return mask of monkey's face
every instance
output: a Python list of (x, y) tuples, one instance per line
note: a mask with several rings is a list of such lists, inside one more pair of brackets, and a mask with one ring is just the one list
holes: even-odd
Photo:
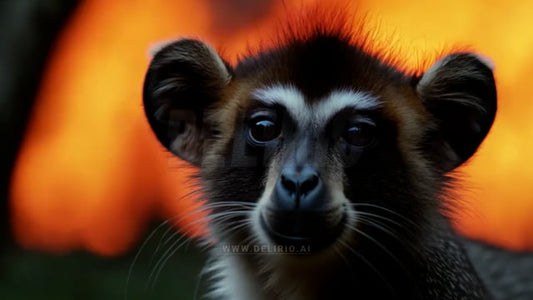
[[(311, 100), (295, 86), (279, 83), (247, 89), (238, 114), (234, 115), (235, 125), (231, 135), (220, 134), (221, 146), (212, 151), (223, 153), (224, 161), (221, 165), (215, 159), (206, 163), (216, 168), (208, 168), (209, 174), (218, 174), (210, 184), (216, 199), (225, 197), (225, 193), (218, 192), (233, 189), (240, 191), (239, 200), (256, 204), (246, 217), (250, 222), (252, 233), (260, 244), (275, 244), (291, 248), (317, 252), (332, 245), (343, 236), (350, 237), (357, 226), (357, 205), (376, 204), (376, 200), (386, 195), (378, 196), (388, 187), (378, 188), (373, 178), (388, 178), (387, 172), (394, 168), (402, 168), (390, 161), (401, 159), (395, 145), (395, 127), (383, 117), (383, 102), (369, 92), (356, 92), (351, 89), (336, 89), (322, 96)], [(219, 115), (223, 119), (230, 116)]]
[(449, 171), (461, 164), (473, 154), (491, 127), (496, 108), (494, 82), (490, 68), (475, 55), (467, 53), (452, 54), (441, 59), (421, 77), (407, 76), (345, 41), (331, 36), (317, 36), (244, 60), (233, 70), (211, 48), (198, 41), (182, 40), (167, 46), (155, 55), (147, 75), (144, 90), (144, 103), (148, 119), (160, 141), (176, 155), (199, 167), (211, 211), (211, 225), (218, 241), (263, 246), (287, 246), (281, 249), (305, 249), (306, 254), (363, 251), (416, 240), (422, 226), (438, 208), (437, 200)]

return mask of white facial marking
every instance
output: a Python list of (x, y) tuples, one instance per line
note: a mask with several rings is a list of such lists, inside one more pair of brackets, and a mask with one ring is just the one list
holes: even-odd
[(323, 124), (337, 113), (346, 108), (352, 108), (355, 110), (370, 110), (379, 108), (381, 105), (376, 97), (364, 92), (357, 92), (345, 89), (346, 90), (334, 90), (314, 107), (314, 116), (316, 124)]
[(377, 97), (365, 92), (353, 91), (348, 89), (334, 90), (328, 95), (313, 105), (308, 105), (305, 101), (305, 97), (298, 89), (291, 85), (274, 85), (269, 87), (257, 89), (252, 94), (258, 100), (268, 105), (278, 104), (284, 106), (295, 121), (304, 126), (313, 124), (322, 125), (338, 112), (346, 108), (352, 108), (356, 110), (369, 110), (379, 108), (381, 104)]
[(274, 86), (258, 89), (253, 92), (253, 96), (258, 100), (268, 105), (273, 105), (278, 104), (284, 106), (294, 119), (298, 122), (306, 122), (308, 117), (307, 112), (308, 107), (305, 102), (303, 94), (298, 89), (291, 85), (274, 85)]

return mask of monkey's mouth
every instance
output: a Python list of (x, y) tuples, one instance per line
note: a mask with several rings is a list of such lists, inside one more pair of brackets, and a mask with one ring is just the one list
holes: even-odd
[(305, 249), (307, 253), (316, 253), (332, 245), (341, 234), (346, 224), (346, 214), (344, 210), (334, 212), (302, 212), (296, 211), (292, 212), (280, 211), (266, 208), (265, 213), (260, 213), (260, 222), (261, 226), (271, 240), (278, 245), (300, 249)]

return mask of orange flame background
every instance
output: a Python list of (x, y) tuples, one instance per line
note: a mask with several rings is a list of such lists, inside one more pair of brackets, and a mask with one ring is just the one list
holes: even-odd
[[(282, 11), (294, 9), (288, 4), (306, 5), (314, 0), (287, 1), (273, 5), (267, 17), (246, 29), (229, 34), (216, 33), (208, 26), (211, 16), (205, 2), (185, 1), (124, 1), (87, 0), (82, 2), (60, 37), (45, 73), (31, 121), (13, 173), (11, 194), (12, 222), (17, 241), (24, 247), (59, 252), (81, 249), (87, 249), (101, 255), (116, 255), (124, 252), (138, 241), (152, 217), (173, 218), (182, 228), (198, 217), (188, 213), (198, 206), (188, 194), (187, 178), (194, 170), (190, 168), (179, 168), (182, 164), (164, 151), (151, 133), (142, 111), (141, 92), (143, 77), (149, 62), (148, 48), (155, 42), (186, 36), (199, 37), (221, 48), (231, 62), (250, 45), (259, 44), (258, 35), (265, 41), (264, 30)], [(533, 156), (528, 154), (533, 147), (533, 102), (529, 100), (533, 92), (533, 62), (532, 1), (474, 1), (446, 0), (430, 1), (366, 0), (357, 2), (358, 9), (369, 12), (370, 27), (377, 28), (376, 40), (394, 36), (394, 47), (409, 68), (416, 69), (442, 49), (454, 45), (468, 46), (493, 59), (499, 94), (499, 111), (495, 126), (476, 157), (464, 170), (467, 183), (461, 193), (461, 204), (454, 216), (456, 228), (464, 234), (511, 248), (533, 250), (533, 199)], [(192, 234), (201, 234), (202, 226), (194, 226)]]

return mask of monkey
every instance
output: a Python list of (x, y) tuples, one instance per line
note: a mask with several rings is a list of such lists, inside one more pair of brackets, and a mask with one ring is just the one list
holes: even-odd
[(443, 210), (445, 197), (455, 186), (453, 171), (472, 157), (492, 127), (497, 109), (497, 93), (491, 62), (474, 52), (458, 51), (443, 55), (421, 74), (402, 71), (382, 55), (367, 49), (368, 39), (357, 39), (359, 32), (346, 30), (345, 26), (310, 26), (306, 32), (290, 32), (276, 45), (241, 58), (237, 64), (231, 65), (206, 43), (196, 39), (180, 39), (164, 46), (155, 53), (146, 72), (143, 90), (143, 105), (147, 119), (156, 137), (172, 154), (197, 167), (203, 197), (207, 200), (209, 227), (210, 259), (205, 271), (211, 275), (207, 296), (216, 299), (492, 299), (491, 292), (474, 267), (462, 243)]

